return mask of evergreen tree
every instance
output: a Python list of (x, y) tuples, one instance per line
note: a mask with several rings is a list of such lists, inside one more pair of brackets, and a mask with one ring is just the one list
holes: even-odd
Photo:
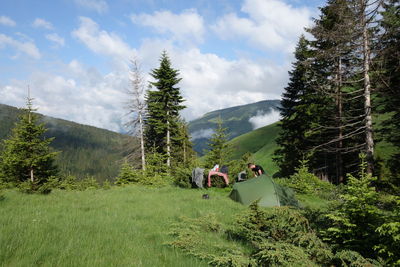
[[(396, 151), (400, 151), (400, 66), (400, 5), (398, 1), (394, 0), (387, 0), (384, 4), (384, 10), (382, 13), (382, 18), (380, 25), (383, 30), (379, 39), (379, 43), (378, 47), (380, 52), (378, 56), (380, 64), (377, 68), (382, 69), (382, 73), (380, 76), (379, 86), (383, 109), (382, 108), (381, 113), (385, 113), (390, 116), (384, 121), (382, 132), (388, 142), (389, 142), (396, 148)], [(400, 153), (395, 153), (391, 158), (389, 163), (394, 180), (392, 181), (398, 186), (400, 186)]]
[(222, 119), (219, 117), (217, 120), (217, 127), (211, 137), (208, 144), (209, 148), (210, 148), (207, 152), (205, 156), (205, 168), (212, 168), (217, 163), (220, 167), (224, 164), (228, 164), (228, 161), (231, 157), (231, 150), (227, 142), (228, 142), (227, 128), (223, 127)]
[(184, 120), (180, 119), (177, 124), (178, 129), (177, 134), (172, 140), (173, 148), (171, 152), (173, 157), (172, 166), (175, 167), (182, 164), (185, 166), (192, 166), (196, 157), (196, 153), (193, 149), (193, 145), (190, 139), (187, 123)]
[[(323, 97), (314, 89), (312, 82), (312, 71), (310, 63), (310, 58), (312, 58), (312, 52), (309, 47), (309, 42), (301, 35), (295, 53), (296, 60), (293, 64), (293, 70), (289, 73), (290, 79), (282, 98), (280, 111), (281, 113), (281, 131), (277, 140), (279, 148), (275, 153), (275, 159), (280, 169), (280, 174), (284, 177), (288, 177), (294, 173), (299, 166), (301, 160), (308, 156), (307, 153), (312, 147), (313, 141), (310, 137), (310, 132), (323, 113), (323, 109), (326, 108)], [(318, 134), (315, 131), (314, 136)]]
[(54, 138), (45, 139), (43, 135), (46, 131), (44, 124), (39, 124), (37, 115), (33, 113), (32, 99), (28, 97), (27, 106), (20, 117), (19, 122), (17, 122), (10, 138), (4, 141), (4, 148), (0, 157), (0, 179), (4, 182), (13, 184), (18, 186), (25, 182), (30, 182), (31, 190), (36, 191), (50, 179), (58, 174), (57, 168), (54, 164), (54, 160), (57, 153), (51, 152), (49, 146)]
[(172, 68), (170, 60), (165, 50), (162, 54), (160, 61), (160, 65), (158, 69), (153, 69), (150, 75), (156, 80), (150, 84), (157, 89), (148, 91), (146, 101), (148, 112), (145, 124), (145, 134), (146, 146), (148, 150), (154, 150), (159, 153), (166, 155), (167, 159), (167, 166), (170, 167), (172, 154), (172, 139), (178, 135), (178, 122), (180, 109), (181, 110), (186, 107), (181, 104), (184, 100), (180, 93), (180, 89), (175, 86), (182, 80), (179, 77), (179, 71)]

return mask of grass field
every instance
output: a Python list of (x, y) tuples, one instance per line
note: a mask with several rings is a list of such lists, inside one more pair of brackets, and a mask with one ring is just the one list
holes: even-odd
[[(55, 191), (48, 195), (28, 195), (13, 191), (5, 191), (0, 202), (0, 266), (159, 266), (206, 266), (207, 262), (188, 256), (164, 243), (172, 240), (169, 234), (170, 225), (182, 216), (197, 217), (211, 213), (215, 214), (220, 222), (227, 225), (234, 222), (236, 214), (247, 208), (227, 198), (227, 191), (203, 190), (187, 190), (171, 187), (158, 189), (135, 186), (115, 187), (109, 190), (69, 191)], [(202, 196), (206, 191), (210, 196), (210, 200), (203, 200)]]
[(263, 167), (268, 174), (272, 175), (278, 171), (278, 167), (272, 159), (274, 151), (277, 149), (277, 145), (275, 141), (279, 133), (280, 129), (277, 123), (272, 124), (268, 125), (232, 139), (229, 143), (233, 148), (233, 158), (237, 159), (247, 152), (252, 152), (255, 162)]

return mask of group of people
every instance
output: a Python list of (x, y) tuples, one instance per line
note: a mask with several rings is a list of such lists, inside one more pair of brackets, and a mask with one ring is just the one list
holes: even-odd
[[(217, 175), (223, 177), (224, 180), (226, 185), (230, 184), (229, 183), (228, 175), (227, 172), (227, 168), (225, 169), (223, 168), (227, 166), (224, 166), (220, 169), (222, 170), (219, 170), (219, 166), (217, 165), (209, 172), (208, 177), (208, 181), (207, 183), (208, 187), (211, 187), (211, 176), (213, 175)], [(255, 177), (265, 174), (265, 172), (263, 168), (259, 165), (255, 165), (254, 163), (248, 163), (248, 167), (253, 173)]]

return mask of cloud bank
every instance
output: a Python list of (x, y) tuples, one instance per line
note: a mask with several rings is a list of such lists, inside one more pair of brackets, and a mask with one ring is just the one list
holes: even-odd
[(267, 113), (257, 112), (257, 115), (250, 118), (249, 117), (249, 121), (252, 125), (254, 130), (255, 129), (256, 129), (269, 125), (278, 121), (281, 119), (279, 111), (275, 109), (271, 109), (270, 112)]

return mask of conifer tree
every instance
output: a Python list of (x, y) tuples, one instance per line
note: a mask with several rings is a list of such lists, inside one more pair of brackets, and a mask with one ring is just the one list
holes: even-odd
[[(395, 0), (388, 0), (383, 5), (384, 9), (382, 13), (382, 20), (380, 21), (380, 25), (383, 30), (378, 43), (379, 52), (378, 56), (380, 64), (376, 67), (382, 70), (378, 84), (379, 84), (380, 93), (383, 108), (381, 112), (391, 116), (384, 121), (382, 132), (387, 141), (391, 143), (396, 148), (395, 151), (400, 151), (400, 66), (400, 3)], [(400, 186), (400, 153), (395, 153), (392, 157), (389, 163), (394, 181), (397, 186)]]
[(327, 108), (324, 104), (324, 97), (315, 90), (312, 81), (312, 71), (310, 63), (310, 59), (312, 56), (312, 52), (309, 47), (309, 42), (301, 35), (295, 53), (295, 61), (293, 64), (293, 70), (289, 72), (290, 79), (282, 98), (280, 111), (281, 113), (281, 131), (277, 140), (279, 148), (275, 153), (275, 159), (280, 169), (280, 174), (284, 177), (288, 177), (293, 174), (299, 165), (301, 160), (308, 156), (307, 153), (313, 145), (315, 141), (310, 136), (310, 131), (324, 113), (323, 110)]
[(38, 123), (38, 116), (33, 111), (32, 98), (28, 97), (27, 102), (27, 106), (23, 111), (18, 122), (17, 122), (10, 138), (3, 141), (4, 148), (0, 157), (0, 177), (3, 182), (9, 183), (18, 186), (25, 182), (29, 182), (31, 186), (31, 190), (36, 191), (50, 179), (58, 174), (57, 168), (54, 164), (54, 160), (57, 152), (51, 152), (49, 145), (54, 138), (45, 139), (43, 135), (46, 131), (44, 124)]
[(226, 132), (228, 128), (224, 128), (222, 120), (220, 117), (217, 120), (217, 127), (211, 137), (208, 144), (209, 148), (205, 156), (205, 168), (212, 168), (216, 163), (221, 167), (222, 164), (227, 164), (229, 159), (231, 158), (231, 150), (228, 144), (228, 136)]
[(150, 74), (155, 81), (150, 83), (156, 90), (149, 90), (146, 100), (148, 113), (145, 123), (145, 132), (146, 146), (148, 150), (154, 150), (159, 153), (166, 155), (167, 159), (166, 163), (169, 168), (171, 166), (172, 139), (178, 135), (178, 129), (177, 125), (180, 111), (186, 107), (181, 104), (184, 100), (177, 85), (182, 80), (179, 77), (179, 71), (172, 68), (170, 60), (166, 52), (164, 51), (161, 56), (159, 68), (152, 70)]
[(190, 139), (190, 137), (187, 124), (184, 120), (180, 119), (177, 124), (178, 129), (177, 134), (172, 140), (173, 148), (171, 152), (173, 159), (172, 163), (175, 167), (183, 163), (185, 167), (186, 166), (191, 166), (194, 161), (196, 157), (196, 153), (193, 149), (193, 145)]

